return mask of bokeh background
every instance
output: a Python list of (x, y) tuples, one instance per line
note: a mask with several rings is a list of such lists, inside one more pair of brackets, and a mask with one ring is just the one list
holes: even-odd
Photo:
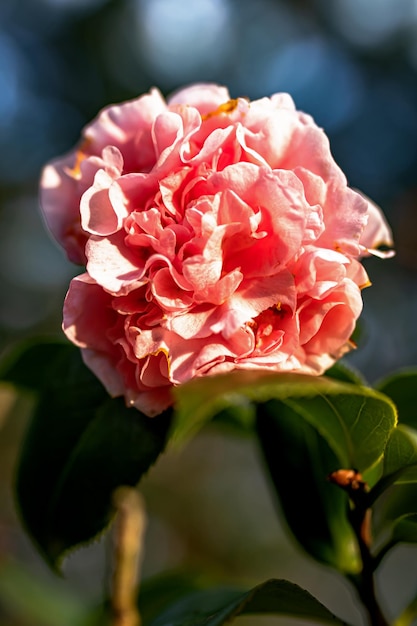
[[(253, 99), (281, 91), (290, 92), (298, 108), (310, 113), (329, 135), (333, 153), (352, 186), (361, 189), (382, 207), (395, 233), (397, 256), (391, 261), (368, 260), (366, 264), (374, 286), (364, 292), (365, 305), (359, 349), (348, 358), (372, 382), (395, 369), (417, 364), (417, 1), (408, 0), (0, 0), (0, 341), (2, 350), (23, 336), (60, 333), (62, 303), (70, 278), (80, 270), (71, 266), (46, 233), (38, 209), (37, 188), (40, 171), (45, 161), (68, 150), (77, 141), (81, 128), (105, 105), (134, 97), (157, 85), (164, 95), (189, 82), (214, 81), (228, 86), (233, 97), (241, 95)], [(350, 592), (336, 576), (298, 552), (278, 518), (261, 469), (258, 452), (253, 442), (207, 429), (183, 453), (167, 454), (142, 484), (149, 518), (143, 577), (175, 567), (195, 568), (241, 584), (255, 584), (269, 577), (286, 577), (306, 587), (333, 608), (360, 622)], [(105, 586), (108, 550), (105, 538), (67, 560), (65, 581), (54, 578), (33, 549), (16, 516), (11, 488), (17, 452), (26, 426), (29, 401), (7, 388), (0, 388), (0, 623), (9, 626), (76, 626), (82, 606), (99, 602)], [(392, 615), (412, 593), (417, 571), (415, 551), (408, 547), (398, 550), (384, 566), (380, 582), (385, 603)], [(282, 620), (261, 618), (256, 623), (280, 624)], [(395, 572), (395, 562), (400, 562), (404, 577)]]

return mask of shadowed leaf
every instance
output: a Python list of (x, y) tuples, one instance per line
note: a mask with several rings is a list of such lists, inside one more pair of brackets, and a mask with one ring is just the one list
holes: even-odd
[(393, 526), (393, 534), (392, 532), (393, 540), (396, 542), (417, 543), (417, 513), (413, 514), (405, 515), (396, 520)]
[(214, 589), (197, 592), (180, 600), (149, 624), (144, 626), (218, 626), (228, 623), (235, 618), (242, 615), (257, 614), (264, 614), (283, 615), (316, 622), (341, 626), (346, 624), (332, 613), (308, 592), (291, 582), (283, 580), (270, 580), (245, 593), (229, 589)]
[(339, 465), (338, 459), (327, 443), (311, 425), (291, 407), (280, 401), (271, 401), (258, 408), (257, 428), (263, 454), (268, 470), (290, 532), (307, 552), (320, 561), (331, 565), (340, 571), (355, 573), (360, 570), (360, 560), (355, 537), (347, 517), (349, 504), (347, 494), (326, 479)]
[(380, 391), (392, 399), (396, 406), (398, 411), (398, 417), (399, 423), (409, 426), (417, 430), (417, 369), (408, 369), (399, 372), (385, 379), (379, 383), (378, 388)]
[(413, 482), (417, 482), (417, 431), (401, 424), (399, 424), (392, 434), (387, 444), (384, 457), (384, 477), (391, 477), (393, 482), (402, 483)]
[(21, 350), (14, 361), (8, 357), (8, 367), (3, 366), (2, 373), (3, 380), (37, 390), (37, 401), (22, 448), (16, 474), (16, 495), (22, 519), (29, 533), (51, 565), (55, 568), (66, 551), (93, 538), (107, 526), (112, 516), (111, 500), (113, 491), (120, 485), (135, 485), (155, 461), (165, 445), (170, 419), (168, 411), (153, 420), (134, 409), (127, 408), (122, 399), (111, 399), (98, 380), (82, 362), (80, 351), (72, 345), (47, 343), (43, 354), (42, 345), (32, 346), (27, 351)]

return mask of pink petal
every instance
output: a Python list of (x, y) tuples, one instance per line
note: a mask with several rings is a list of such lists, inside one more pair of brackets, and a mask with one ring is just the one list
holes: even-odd
[(112, 105), (104, 108), (93, 122), (85, 129), (84, 136), (94, 147), (96, 153), (100, 153), (107, 145), (117, 146), (123, 153), (126, 171), (148, 171), (155, 162), (155, 154), (153, 148), (151, 133), (151, 127), (157, 115), (166, 111), (166, 105), (158, 90), (153, 89), (150, 93), (133, 100), (117, 105)]
[(199, 83), (179, 90), (175, 92), (169, 97), (167, 101), (170, 107), (174, 105), (185, 105), (197, 108), (202, 115), (206, 114), (211, 112), (230, 99), (229, 93), (226, 87), (222, 87), (214, 84), (206, 83)]
[(165, 311), (179, 311), (188, 310), (193, 303), (193, 299), (189, 292), (182, 290), (173, 278), (169, 268), (162, 268), (155, 273), (151, 286), (151, 290), (156, 300)]
[(123, 220), (127, 215), (126, 207), (119, 201), (114, 207), (109, 196), (109, 189), (113, 182), (111, 177), (103, 170), (99, 170), (96, 174), (93, 185), (83, 195), (80, 203), (81, 223), (84, 230), (92, 234), (106, 236), (114, 233), (121, 228), (123, 224)]
[(365, 196), (364, 197), (368, 204), (368, 220), (362, 233), (360, 239), (361, 246), (366, 249), (365, 254), (371, 254), (385, 258), (392, 257), (395, 253), (391, 250), (384, 252), (378, 250), (379, 247), (386, 246), (392, 249), (393, 241), (392, 232), (380, 209)]
[(73, 164), (73, 154), (57, 160), (46, 166), (43, 170), (40, 183), (40, 201), (44, 218), (48, 227), (55, 238), (65, 249), (70, 261), (79, 264), (85, 264), (85, 254), (84, 249), (88, 237), (81, 229), (78, 199), (77, 181), (67, 175), (64, 171)]
[(92, 236), (89, 240), (86, 248), (87, 260), (87, 271), (91, 277), (109, 293), (124, 295), (130, 291), (137, 288), (146, 282), (143, 278), (145, 270), (145, 266), (137, 256), (124, 244), (125, 234), (123, 231), (107, 237)]
[(181, 116), (175, 113), (168, 111), (160, 114), (155, 120), (152, 127), (152, 136), (154, 144), (156, 157), (157, 160), (164, 151), (171, 151), (178, 138), (183, 135), (183, 125)]

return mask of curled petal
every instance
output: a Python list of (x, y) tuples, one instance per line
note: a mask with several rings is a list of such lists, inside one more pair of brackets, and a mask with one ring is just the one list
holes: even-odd
[(49, 229), (55, 238), (65, 249), (70, 261), (82, 265), (85, 261), (85, 247), (88, 237), (81, 227), (80, 218), (79, 197), (77, 181), (67, 175), (65, 170), (72, 165), (74, 156), (70, 155), (51, 163), (43, 169), (40, 186), (40, 201), (43, 208), (44, 218)]
[(108, 237), (103, 238), (96, 236), (92, 236), (87, 245), (87, 270), (90, 276), (109, 293), (124, 295), (130, 291), (142, 285), (146, 282), (143, 278), (145, 269), (144, 265), (137, 264), (139, 260), (131, 250), (123, 245), (124, 233), (120, 232)]
[[(360, 241), (363, 255), (370, 254), (384, 258), (392, 257), (395, 253), (392, 249), (393, 243), (392, 231), (379, 208), (375, 204), (365, 197), (368, 203), (368, 219), (361, 236)], [(386, 251), (378, 250), (381, 247), (386, 247), (390, 249)]]
[(185, 105), (197, 108), (202, 115), (206, 114), (217, 109), (222, 104), (226, 102), (230, 99), (229, 93), (226, 87), (224, 87), (208, 83), (199, 83), (179, 90), (175, 92), (169, 97), (168, 102), (169, 106), (178, 105)]
[(128, 214), (126, 208), (123, 203), (117, 202), (114, 207), (109, 194), (109, 190), (112, 183), (112, 178), (103, 170), (99, 170), (96, 175), (92, 186), (83, 195), (80, 202), (81, 224), (84, 231), (97, 235), (106, 236), (118, 231), (123, 226), (123, 220)]

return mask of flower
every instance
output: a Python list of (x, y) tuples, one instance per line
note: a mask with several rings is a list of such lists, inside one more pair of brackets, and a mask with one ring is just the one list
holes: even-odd
[(289, 94), (277, 94), (251, 102), (244, 98), (231, 99), (226, 88), (211, 84), (199, 84), (180, 90), (166, 102), (156, 89), (130, 102), (106, 108), (85, 129), (78, 148), (44, 167), (41, 183), (41, 203), (47, 224), (73, 262), (86, 264), (86, 272), (72, 280), (65, 302), (63, 328), (68, 338), (81, 348), (84, 360), (113, 396), (124, 395), (127, 402), (152, 417), (173, 404), (172, 387), (196, 377), (242, 369), (266, 369), (319, 375), (353, 346), (349, 340), (362, 309), (361, 289), (371, 283), (359, 259), (371, 253), (382, 255), (376, 248), (382, 244), (391, 245), (391, 233), (380, 212), (368, 199), (348, 187), (345, 176), (332, 158), (327, 137), (308, 115), (297, 111)]

